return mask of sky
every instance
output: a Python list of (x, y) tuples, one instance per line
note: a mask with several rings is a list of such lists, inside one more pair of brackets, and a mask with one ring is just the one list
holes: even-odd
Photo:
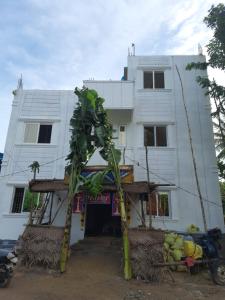
[[(82, 80), (91, 78), (98, 79), (121, 79), (124, 67), (127, 61), (128, 47), (134, 42), (136, 46), (136, 55), (155, 55), (198, 54), (198, 42), (204, 49), (212, 35), (211, 31), (204, 25), (203, 20), (212, 4), (225, 3), (225, 0), (216, 1), (204, 0), (73, 0), (0, 0), (0, 43), (1, 47), (0, 58), (0, 152), (3, 152), (10, 116), (13, 97), (12, 92), (17, 86), (18, 79), (22, 73), (24, 89), (66, 89), (73, 90), (75, 86), (82, 86)], [(209, 70), (210, 77), (215, 77), (219, 83), (224, 83), (221, 74), (218, 70)]]

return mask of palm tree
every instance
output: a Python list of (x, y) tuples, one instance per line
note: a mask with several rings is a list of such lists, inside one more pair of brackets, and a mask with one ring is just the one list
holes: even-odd
[(38, 172), (39, 173), (40, 166), (38, 161), (34, 161), (30, 166), (29, 164), (29, 168), (31, 168), (31, 172), (35, 173), (34, 174), (33, 180), (34, 179), (35, 181), (36, 177), (36, 173)]

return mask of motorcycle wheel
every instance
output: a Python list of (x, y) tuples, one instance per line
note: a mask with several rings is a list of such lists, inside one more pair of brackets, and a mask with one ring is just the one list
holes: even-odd
[(1, 280), (0, 281), (0, 288), (5, 288), (9, 283), (9, 278), (5, 278)]
[(218, 285), (225, 285), (225, 263), (222, 261), (217, 261), (219, 262), (215, 262), (210, 266), (210, 270), (212, 277), (213, 282)]
[(191, 275), (195, 275), (199, 273), (200, 271), (200, 266), (201, 265), (197, 264), (195, 265), (191, 267), (190, 266), (190, 271)]

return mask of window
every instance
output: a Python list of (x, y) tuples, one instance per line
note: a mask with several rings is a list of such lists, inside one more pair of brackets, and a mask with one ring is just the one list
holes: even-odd
[(126, 126), (122, 125), (120, 126), (119, 127), (119, 145), (122, 146), (126, 146)]
[(52, 124), (48, 124), (30, 123), (26, 123), (25, 126), (24, 143), (51, 143)]
[[(153, 216), (162, 217), (160, 216), (168, 217), (171, 215), (170, 212), (170, 193), (167, 191), (159, 191), (156, 193), (152, 193), (151, 196), (150, 200), (151, 202), (151, 211)], [(149, 208), (149, 202), (146, 202), (146, 213), (148, 214), (150, 213)]]
[(41, 204), (40, 198), (41, 200), (41, 198), (39, 193), (32, 193), (27, 189), (23, 187), (16, 187), (15, 190), (14, 195), (12, 208), (11, 212), (14, 213), (28, 212), (30, 211), (32, 202), (33, 202), (33, 207), (39, 207)]
[(167, 130), (166, 126), (147, 126), (149, 127), (144, 127), (144, 146), (151, 146), (166, 147), (167, 145)]
[(153, 86), (153, 72), (144, 72), (144, 88), (151, 88), (152, 90)]
[(147, 89), (161, 89), (165, 88), (164, 76), (164, 72), (162, 71), (147, 71), (145, 72), (144, 73), (144, 88)]
[(164, 72), (159, 71), (155, 71), (154, 74), (154, 82), (155, 86), (153, 86), (157, 89), (158, 88), (160, 89), (165, 88), (164, 83)]

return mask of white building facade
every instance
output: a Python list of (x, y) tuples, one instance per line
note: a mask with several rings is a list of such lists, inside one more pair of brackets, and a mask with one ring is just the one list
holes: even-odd
[[(205, 92), (196, 82), (196, 76), (205, 75), (204, 71), (185, 71), (186, 65), (191, 62), (204, 61), (204, 56), (128, 56), (127, 75), (120, 81), (98, 81), (92, 80), (84, 81), (84, 86), (96, 90), (101, 97), (105, 98), (105, 107), (115, 130), (116, 143), (123, 153), (122, 164), (133, 165), (135, 182), (147, 180), (145, 145), (148, 149), (148, 157), (150, 181), (159, 184), (158, 191), (154, 206), (153, 227), (158, 228), (183, 231), (192, 223), (204, 230), (202, 215), (195, 177), (181, 87), (176, 67), (178, 68), (181, 75), (190, 123), (194, 152), (197, 164), (197, 171), (204, 203), (208, 228), (218, 227), (224, 230), (224, 223), (219, 188), (209, 97), (205, 96)], [(40, 171), (37, 175), (37, 179), (64, 179), (65, 158), (69, 151), (70, 127), (69, 123), (76, 103), (76, 97), (73, 91), (53, 90), (25, 90), (21, 88), (16, 90), (12, 105), (12, 110), (5, 148), (0, 179), (0, 238), (15, 239), (22, 233), (27, 222), (29, 213), (25, 209), (25, 191), (33, 175), (27, 168), (34, 161), (38, 161), (41, 166)], [(70, 241), (74, 242), (84, 237), (85, 229), (81, 227), (79, 214), (73, 214), (72, 236)], [(65, 220), (66, 200), (55, 220), (53, 225), (64, 226)], [(131, 227), (135, 227), (141, 224), (140, 219), (135, 209), (131, 209)], [(104, 165), (107, 163), (95, 152), (88, 165)], [(55, 195), (56, 201), (66, 197), (66, 192), (59, 192)], [(136, 200), (136, 209), (140, 210), (140, 201)]]

